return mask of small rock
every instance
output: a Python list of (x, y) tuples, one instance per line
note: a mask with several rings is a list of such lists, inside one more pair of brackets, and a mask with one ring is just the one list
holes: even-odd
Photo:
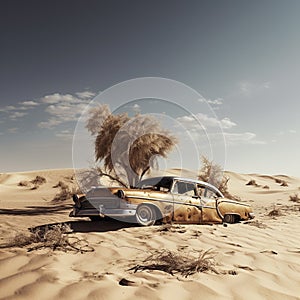
[(124, 278), (123, 278), (119, 281), (119, 285), (124, 286), (134, 286), (135, 284), (135, 282), (128, 280)]

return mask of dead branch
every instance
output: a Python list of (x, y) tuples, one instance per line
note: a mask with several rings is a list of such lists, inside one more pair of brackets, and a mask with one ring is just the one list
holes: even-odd
[(189, 255), (178, 253), (167, 250), (161, 250), (147, 257), (142, 263), (135, 266), (129, 269), (135, 271), (133, 272), (148, 270), (158, 270), (174, 275), (174, 273), (179, 273), (183, 276), (186, 277), (198, 272), (205, 272), (210, 271), (219, 274), (219, 272), (214, 268), (215, 264), (214, 257), (211, 250), (204, 251), (200, 251), (197, 258), (193, 257)]

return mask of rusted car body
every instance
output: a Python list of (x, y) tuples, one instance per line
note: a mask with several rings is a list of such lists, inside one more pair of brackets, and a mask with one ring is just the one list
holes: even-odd
[(141, 225), (147, 226), (152, 225), (159, 220), (165, 223), (171, 222), (187, 224), (191, 223), (195, 224), (216, 223), (233, 223), (253, 218), (254, 214), (252, 208), (247, 204), (225, 198), (219, 190), (212, 185), (205, 182), (184, 178), (172, 176), (165, 176), (146, 179), (140, 182), (136, 188), (130, 189), (117, 187), (113, 188), (97, 187), (91, 189), (88, 193), (81, 195), (74, 195), (73, 198), (75, 204), (73, 210), (70, 214), (71, 217), (90, 217), (91, 219), (101, 216), (105, 216), (119, 218), (133, 217), (135, 221)]

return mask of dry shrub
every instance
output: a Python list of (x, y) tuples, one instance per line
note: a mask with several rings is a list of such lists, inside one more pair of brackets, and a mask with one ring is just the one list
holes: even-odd
[(281, 185), (279, 186), (288, 187), (288, 183), (284, 180), (277, 178), (275, 178), (275, 182), (279, 184)]
[(274, 217), (278, 216), (282, 216), (283, 214), (280, 209), (275, 208), (269, 212), (268, 215), (269, 216)]
[(201, 168), (198, 176), (198, 180), (199, 180), (210, 183), (218, 188), (224, 196), (224, 197), (229, 198), (235, 200), (240, 200), (240, 198), (231, 194), (228, 189), (228, 184), (229, 178), (223, 175), (223, 171), (221, 166), (211, 161), (207, 158), (207, 157), (203, 156), (201, 157), (202, 163), (202, 168)]
[(294, 193), (296, 194), (288, 196), (290, 197), (290, 201), (294, 202), (298, 202), (296, 203), (300, 202), (300, 198), (299, 198), (298, 194)]
[(41, 176), (37, 175), (33, 180), (29, 181), (20, 181), (18, 185), (20, 186), (27, 187), (31, 187), (32, 190), (40, 188), (39, 187), (39, 186), (45, 183), (46, 183), (46, 178), (45, 178)]
[(204, 251), (200, 251), (200, 252), (197, 258), (190, 255), (180, 253), (168, 250), (160, 250), (146, 258), (142, 263), (131, 268), (128, 270), (134, 270), (134, 272), (146, 270), (158, 270), (174, 275), (174, 273), (179, 273), (185, 277), (189, 276), (198, 272), (205, 272), (210, 271), (219, 274), (219, 273), (215, 268), (215, 263), (214, 256), (211, 250)]
[(68, 188), (68, 186), (65, 182), (61, 181), (59, 181), (55, 186), (54, 184), (53, 188), (58, 188), (58, 187), (62, 188), (66, 188), (64, 189)]
[(64, 176), (64, 179), (69, 182), (72, 183), (74, 182), (75, 178), (75, 174), (74, 174), (70, 176)]
[(38, 239), (36, 235), (32, 233), (29, 235), (27, 235), (23, 233), (18, 233), (5, 245), (1, 245), (1, 248), (17, 247), (21, 247), (29, 245), (33, 243), (38, 242)]
[(80, 239), (74, 236), (67, 236), (71, 231), (70, 227), (66, 224), (58, 224), (51, 226), (47, 226), (43, 228), (39, 228), (35, 229), (28, 235), (21, 233), (17, 234), (10, 242), (5, 245), (1, 245), (1, 248), (20, 247), (31, 246), (26, 249), (29, 251), (37, 250), (43, 248), (49, 248), (55, 250), (81, 252), (81, 253), (95, 251), (91, 246), (89, 246), (86, 240)]
[(67, 184), (62, 181), (60, 181), (52, 188), (60, 188), (60, 192), (58, 192), (55, 196), (52, 201), (54, 202), (58, 202), (67, 200), (71, 198), (73, 194), (81, 193), (80, 189), (75, 187), (71, 188)]
[(71, 198), (73, 194), (69, 187), (67, 186), (65, 187), (61, 187), (61, 188), (60, 192), (56, 194), (52, 201), (57, 202), (64, 201)]
[(253, 186), (257, 187), (261, 186), (257, 184), (255, 180), (251, 179), (248, 183), (245, 184), (248, 186)]
[(292, 212), (299, 212), (300, 210), (300, 204), (296, 203), (292, 205), (284, 205), (280, 206), (280, 209), (282, 213), (283, 211), (282, 216), (283, 214), (284, 213), (290, 214)]
[(267, 225), (263, 223), (258, 220), (254, 220), (256, 221), (247, 221), (243, 223), (245, 224), (249, 224), (247, 225), (253, 226), (264, 229), (267, 228)]
[(32, 184), (28, 181), (20, 181), (18, 184), (19, 186), (26, 187), (30, 186)]
[(269, 189), (271, 188), (267, 185), (263, 186), (263, 189)]
[(41, 185), (45, 183), (46, 183), (46, 178), (45, 178), (41, 176), (37, 175), (35, 179), (31, 180), (31, 183), (35, 185)]

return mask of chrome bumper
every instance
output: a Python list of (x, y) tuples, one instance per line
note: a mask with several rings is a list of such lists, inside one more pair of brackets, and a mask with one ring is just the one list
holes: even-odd
[(249, 215), (250, 218), (253, 219), (255, 218), (255, 214), (252, 212), (250, 212)]
[(82, 217), (97, 216), (102, 215), (110, 217), (126, 217), (133, 216), (137, 213), (135, 209), (106, 209), (100, 206), (99, 210), (95, 209), (80, 209), (72, 208), (74, 209), (70, 212), (69, 217)]
[(134, 216), (136, 212), (136, 210), (134, 209), (109, 209), (101, 208), (100, 206), (100, 210), (99, 213), (104, 215), (107, 216), (114, 217), (119, 216), (123, 216), (125, 217), (130, 216)]

